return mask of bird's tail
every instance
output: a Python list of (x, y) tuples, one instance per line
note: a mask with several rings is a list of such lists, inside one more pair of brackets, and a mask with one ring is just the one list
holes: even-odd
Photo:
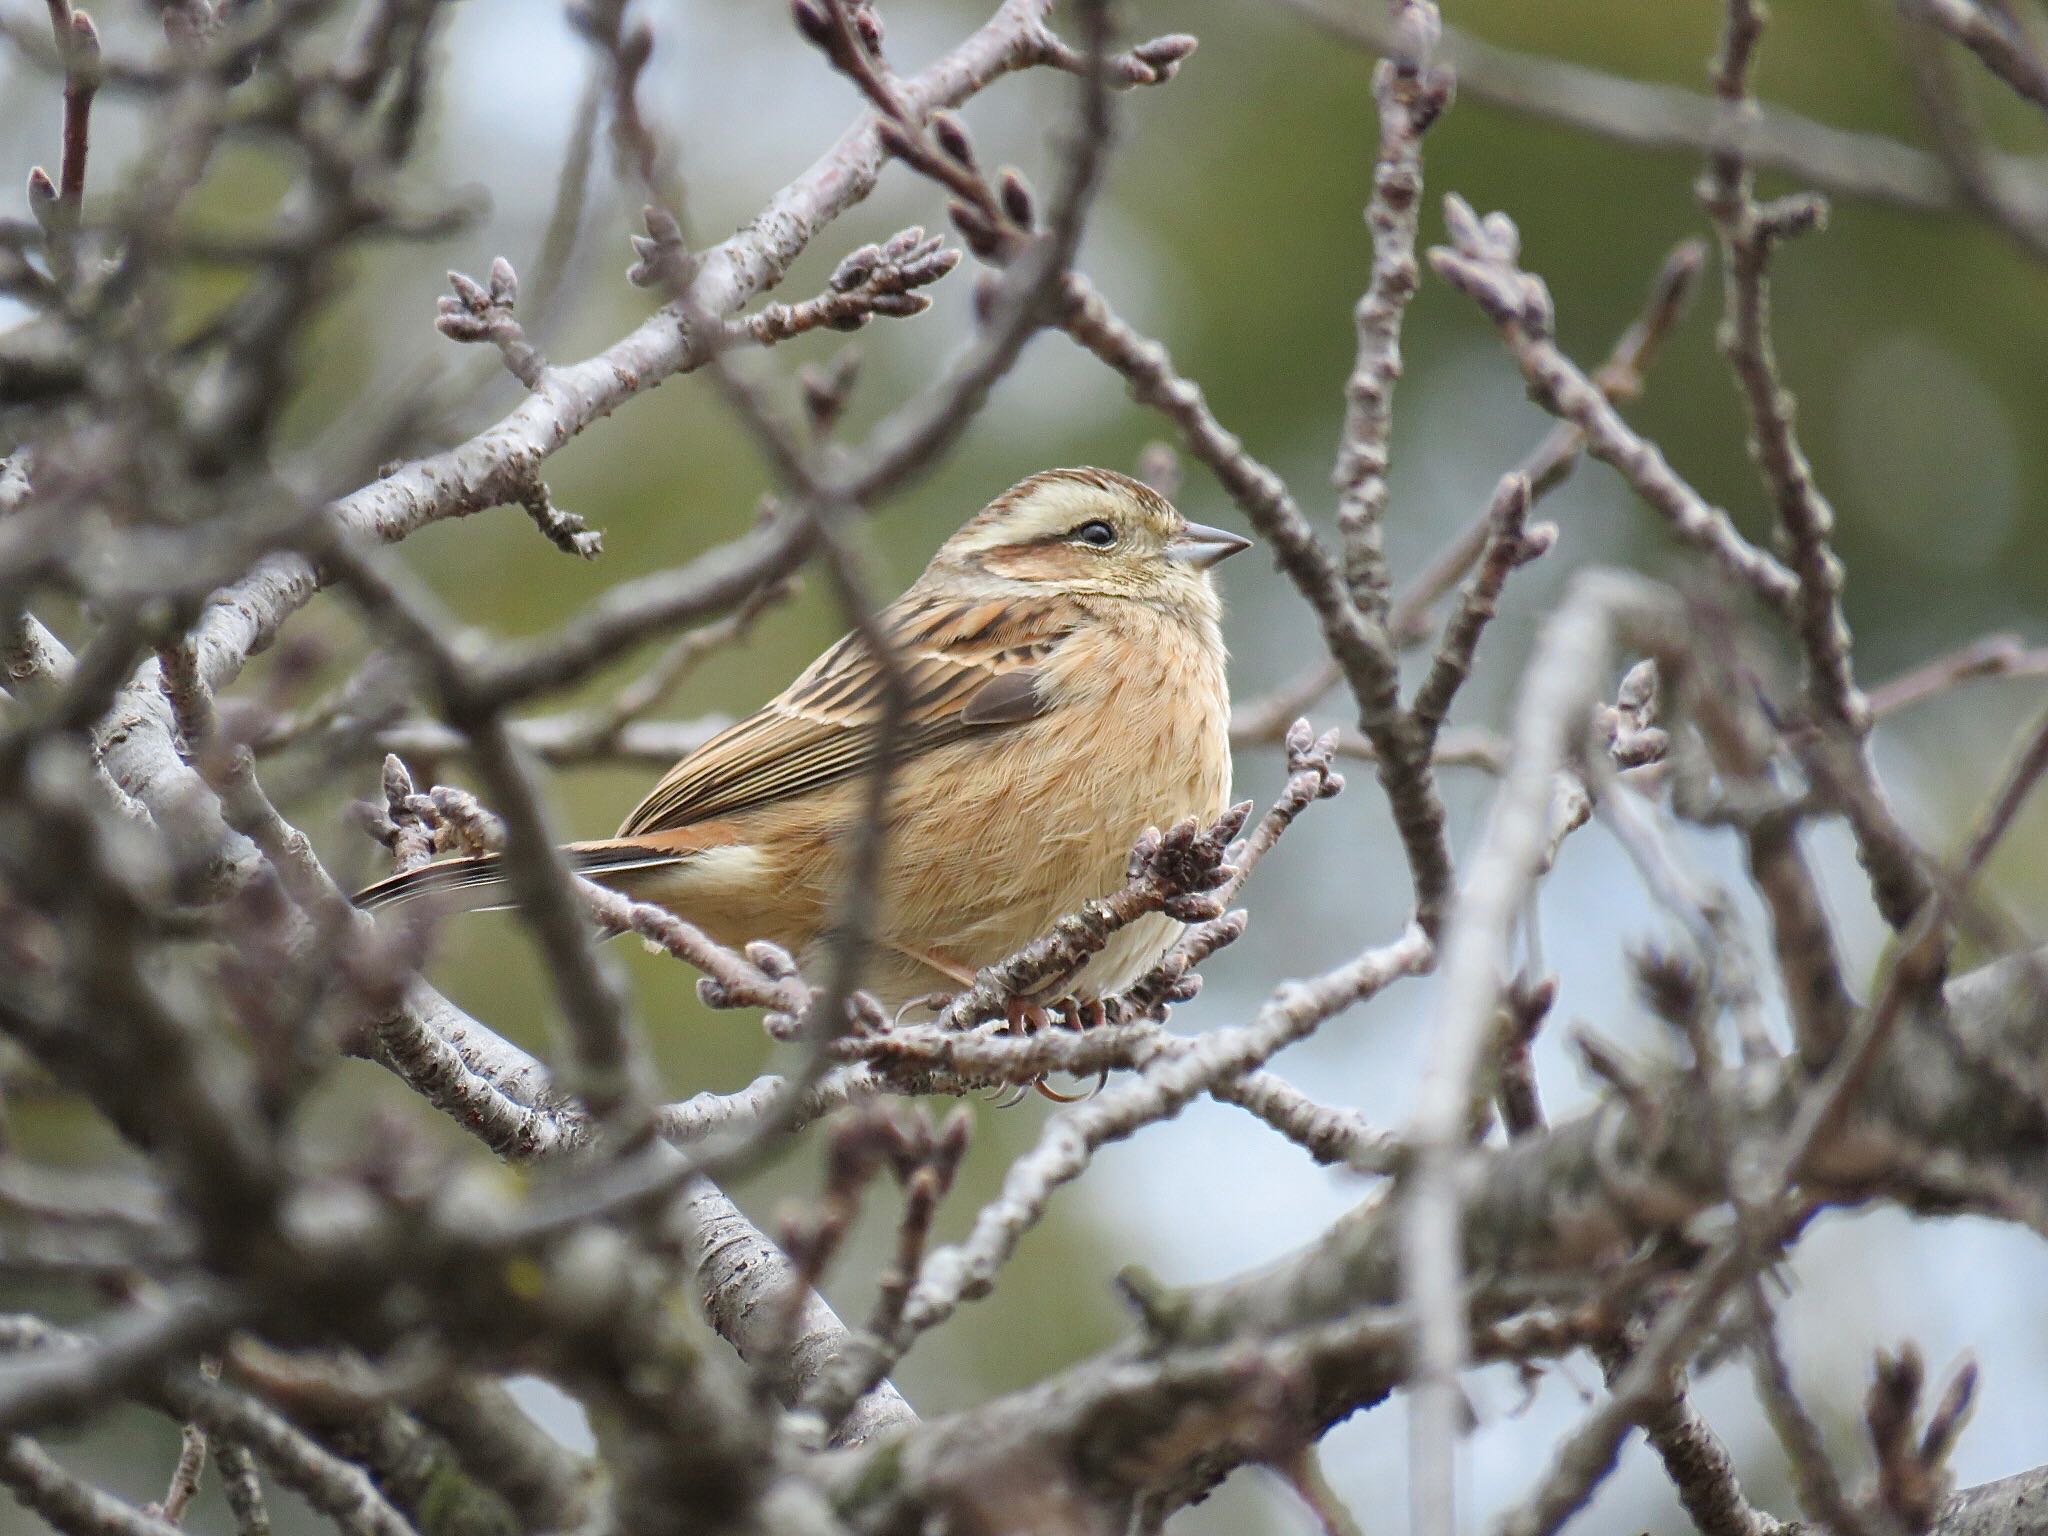
[[(425, 899), (439, 912), (493, 911), (516, 906), (501, 854), (487, 853), (437, 861), (378, 881), (358, 892), (352, 900), (357, 907), (371, 911)], [(605, 885), (618, 884), (617, 877), (679, 866), (693, 854), (621, 840), (569, 845), (563, 851), (572, 871)]]

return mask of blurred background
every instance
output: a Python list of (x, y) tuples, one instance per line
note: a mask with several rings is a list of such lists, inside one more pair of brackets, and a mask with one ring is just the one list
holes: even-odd
[[(1860, 673), (1871, 684), (1995, 629), (2048, 638), (2048, 275), (1984, 223), (1838, 199), (1828, 229), (1781, 253), (1777, 339), (1808, 452), (1837, 510)], [(1125, 6), (1132, 36), (1192, 30), (1203, 46), (1170, 86), (1119, 96), (1119, 147), (1080, 261), (1114, 303), (1204, 385), (1219, 415), (1324, 518), (1355, 303), (1371, 256), (1362, 216), (1376, 136), (1369, 59), (1275, 2), (1190, 0)], [(483, 213), (456, 239), (379, 251), (335, 287), (294, 408), (308, 484), (342, 491), (425, 365), (483, 382), (450, 426), (467, 433), (515, 402), (513, 382), (431, 329), (447, 266), (480, 273), (498, 253), (531, 270), (586, 79), (587, 54), (549, 0), (492, 0), (453, 8), (419, 190), (472, 196)], [(1057, 1372), (1127, 1329), (1109, 1277), (1133, 1261), (1173, 1283), (1222, 1276), (1282, 1255), (1374, 1189), (1322, 1168), (1238, 1110), (1206, 1103), (1102, 1156), (1026, 1242), (992, 1294), (918, 1347), (898, 1381), (926, 1415)], [(2048, 1461), (2048, 1251), (2017, 1229), (1840, 1213), (1820, 1221), (1787, 1272), (1786, 1331), (1795, 1373), (1855, 1476), (1863, 1463), (1857, 1417), (1872, 1348), (1918, 1339), (1937, 1372), (1971, 1349), (1986, 1367), (1978, 1412), (1954, 1463), (1967, 1484)], [(685, 560), (748, 526), (769, 480), (711, 390), (685, 378), (640, 398), (550, 461), (555, 498), (605, 530), (602, 560), (564, 559), (512, 508), (427, 529), (404, 553), (452, 610), (494, 635), (542, 633), (621, 579)], [(1697, 157), (1608, 143), (1463, 99), (1428, 138), (1425, 241), (1440, 238), (1442, 192), (1512, 214), (1556, 299), (1562, 342), (1590, 367), (1631, 317), (1669, 247), (1708, 230), (1692, 196)], [(639, 7), (658, 35), (642, 101), (675, 147), (697, 242), (719, 239), (822, 151), (856, 111), (855, 93), (795, 37), (784, 7), (666, 0)], [(1397, 577), (1414, 573), (1547, 427), (1474, 307), (1428, 279), (1407, 318), (1388, 537)], [(1409, 889), (1372, 773), (1353, 763), (1349, 793), (1314, 810), (1250, 886), (1251, 934), (1209, 966), (1207, 989), (1172, 1020), (1187, 1032), (1244, 1019), (1273, 986), (1393, 934)], [(875, 519), (875, 584), (894, 591), (983, 500), (1035, 468), (1084, 462), (1128, 469), (1160, 428), (1102, 368), (1055, 333), (1038, 339), (945, 466)], [(1623, 952), (1662, 930), (1618, 848), (1596, 825), (1572, 838), (1543, 896), (1543, 956), (1563, 988), (1537, 1067), (1553, 1115), (1588, 1099), (1563, 1038), (1575, 1022), (1648, 1056), (1670, 1048), (1632, 996)], [(1782, 7), (1765, 39), (1759, 86), (1768, 100), (1833, 124), (1921, 141), (1892, 10), (1871, 0)], [(1972, 683), (1885, 723), (1877, 752), (1909, 824), (1933, 850), (1949, 851), (2048, 690), (2039, 679)], [(1616, 562), (1674, 575), (1691, 569), (1610, 473), (1587, 465), (1542, 509), (1563, 531), (1557, 551), (1515, 580), (1452, 723), (1503, 723), (1536, 627), (1574, 569)], [(1625, 0), (1468, 0), (1447, 18), (1478, 37), (1646, 80), (1702, 88), (1720, 7)], [(1630, 417), (1755, 538), (1768, 526), (1731, 383), (1713, 347), (1719, 276), (1713, 271)], [(1336, 1021), (1276, 1065), (1311, 1094), (1397, 1128), (1406, 1117), (1434, 1000), (1421, 982)], [(1599, 1382), (1583, 1359), (1531, 1381), (1483, 1372), (1471, 1384), (1477, 1426), (1461, 1462), (1467, 1530), (1522, 1493)], [(859, 349), (853, 435), (916, 392), (970, 331), (970, 271), (942, 282), (927, 317), (799, 340), (749, 362), (791, 402), (796, 366)], [(617, 945), (672, 1094), (740, 1087), (773, 1061), (752, 1016), (702, 1010), (686, 969)], [(587, 356), (638, 322), (651, 302), (622, 279), (636, 216), (601, 150), (582, 239), (538, 341), (557, 360)], [(549, 994), (515, 921), (482, 915), (446, 927), (431, 975), (465, 1007), (530, 1046), (547, 1042)], [(777, 689), (840, 628), (816, 581), (691, 677), (665, 712), (687, 718), (743, 711)], [(1249, 700), (1294, 673), (1318, 648), (1304, 605), (1256, 553), (1226, 569), (1236, 696)], [(1072, 80), (1041, 71), (999, 83), (963, 111), (982, 156), (1049, 185)], [(1398, 1404), (1355, 1417), (1324, 1442), (1326, 1475), (1370, 1532), (1402, 1529), (1405, 1433)], [(485, 1155), (370, 1066), (347, 1066), (324, 1103), (337, 1160), (360, 1154), (370, 1127), (396, 1124), (468, 1161)], [(1712, 1373), (1697, 1396), (1761, 1501), (1792, 1513), (1784, 1466), (1738, 1363)], [(804, 298), (852, 245), (944, 216), (934, 191), (898, 168), (870, 202), (833, 225), (777, 297)], [(175, 1428), (141, 1416), (63, 1448), (76, 1468), (137, 1499), (156, 1498), (175, 1454)], [(58, 92), (16, 54), (0, 54), (0, 182), (55, 156)], [(1247, 1471), (1170, 1527), (1189, 1536), (1302, 1531), (1309, 1518), (1277, 1480)], [(977, 1141), (941, 1232), (955, 1235), (1052, 1107), (1035, 1098), (1009, 1111), (976, 1103)], [(298, 764), (296, 809), (339, 871), (367, 875), (379, 851), (341, 818), (342, 799), (375, 791), (372, 759), (332, 784)], [(1685, 1530), (1653, 1459), (1636, 1444), (1578, 1529)], [(2040, 797), (1991, 870), (1991, 890), (2039, 939), (2048, 885), (2048, 805)], [(554, 776), (556, 823), (575, 836), (607, 833), (653, 775), (615, 769)], [(982, 5), (899, 0), (883, 7), (895, 67), (915, 69), (983, 19)], [(1859, 982), (1881, 941), (1844, 838), (1812, 835)], [(289, 174), (248, 149), (224, 161), (207, 194), (224, 225), (267, 215)], [(148, 122), (111, 93), (98, 116), (94, 187), (149, 150)], [(366, 644), (348, 610), (317, 604), (292, 630), (319, 639), (321, 676), (342, 677)], [(816, 1160), (801, 1149), (736, 1194), (759, 1221), (816, 1186)], [(864, 1311), (891, 1212), (880, 1210), (827, 1290), (843, 1311)], [(1472, 844), (1490, 784), (1456, 769), (1446, 778), (1457, 843)], [(115, 46), (152, 43), (149, 7), (111, 0), (96, 15)], [(2040, 151), (2042, 134), (1989, 90), (1978, 92), (2007, 148)], [(86, 1160), (111, 1149), (53, 1111), (23, 1123)], [(1195, 519), (1237, 525), (1228, 501), (1192, 468), (1179, 500)], [(1238, 792), (1265, 801), (1283, 777), (1276, 749), (1242, 756)], [(1700, 867), (1741, 889), (1732, 839), (1687, 836)], [(536, 1385), (531, 1395), (567, 1437), (586, 1433), (574, 1406)], [(233, 299), (229, 278), (197, 276), (194, 315)], [(224, 1530), (211, 1489), (189, 1523)], [(1347, 721), (1334, 698), (1312, 712), (1319, 726)]]

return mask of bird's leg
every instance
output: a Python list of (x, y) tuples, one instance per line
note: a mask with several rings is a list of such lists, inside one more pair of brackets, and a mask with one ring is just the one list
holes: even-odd
[(1013, 996), (1006, 1000), (1005, 1007), (1006, 1026), (1010, 1033), (1034, 1034), (1048, 1025), (1050, 1017), (1046, 1009), (1023, 998)]
[(1076, 1031), (1082, 1031), (1100, 1026), (1106, 1022), (1107, 1015), (1105, 1006), (1099, 999), (1070, 996), (1060, 1001), (1055, 1007), (1062, 1027)]
[[(1013, 1034), (1033, 1034), (1047, 1026), (1051, 1019), (1044, 1007), (1032, 1003), (1025, 998), (1013, 995), (1005, 1000), (1005, 1032)], [(1015, 1086), (1012, 1094), (997, 1103), (998, 1108), (1014, 1107), (1034, 1088), (1044, 1093), (1043, 1077), (1036, 1077), (1027, 1084)]]

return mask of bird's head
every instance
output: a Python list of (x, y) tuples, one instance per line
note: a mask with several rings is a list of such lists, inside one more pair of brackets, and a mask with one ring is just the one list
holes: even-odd
[(1209, 572), (1216, 563), (1249, 546), (1250, 541), (1230, 532), (1190, 522), (1153, 489), (1127, 476), (1099, 468), (1068, 468), (1034, 474), (996, 498), (946, 542), (932, 561), (922, 584), (978, 586), (1010, 591), (1033, 587), (1132, 600), (1213, 619), (1218, 607)]

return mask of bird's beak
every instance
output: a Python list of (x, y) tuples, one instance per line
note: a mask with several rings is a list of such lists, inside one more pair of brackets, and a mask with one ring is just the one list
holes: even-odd
[(1232, 555), (1250, 547), (1251, 541), (1227, 530), (1189, 522), (1178, 535), (1167, 544), (1166, 552), (1170, 557), (1187, 563), (1198, 569), (1207, 569)]

